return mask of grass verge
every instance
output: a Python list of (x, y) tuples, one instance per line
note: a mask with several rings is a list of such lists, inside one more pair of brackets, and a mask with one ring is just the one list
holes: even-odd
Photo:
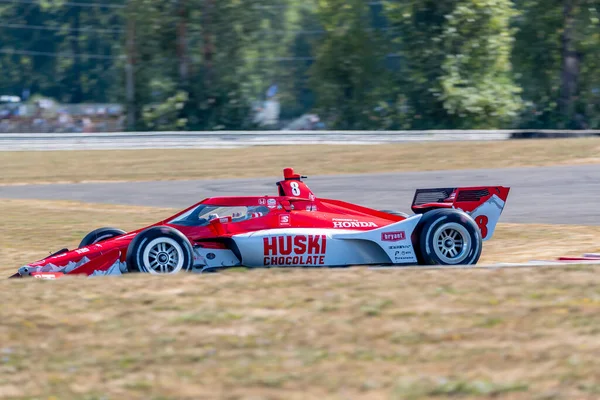
[(279, 175), (281, 168), (292, 166), (307, 175), (405, 171), (419, 171), (449, 169), (467, 169), (554, 165), (559, 164), (600, 163), (600, 138), (579, 138), (573, 139), (523, 140), (494, 142), (406, 143), (400, 144), (363, 146), (321, 145), (256, 147), (239, 149), (83, 151), (19, 152), (0, 152), (0, 161), (4, 171), (0, 176), (0, 184), (102, 181), (165, 180), (222, 178), (236, 178)]
[(600, 392), (600, 342), (597, 338), (600, 333), (600, 274), (591, 266), (570, 266), (565, 268), (504, 270), (406, 271), (399, 270), (373, 271), (358, 268), (347, 270), (270, 270), (169, 277), (131, 276), (120, 278), (70, 279), (52, 282), (29, 280), (0, 281), (0, 398), (126, 399), (315, 399), (362, 398), (412, 400), (446, 398), (475, 399), (597, 399)]

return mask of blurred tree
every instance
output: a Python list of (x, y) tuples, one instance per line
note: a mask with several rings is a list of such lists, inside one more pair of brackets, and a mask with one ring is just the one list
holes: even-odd
[[(192, 51), (201, 51), (203, 56), (196, 61), (198, 73), (191, 90), (192, 107), (188, 108), (189, 127), (205, 129), (242, 129), (251, 126), (251, 105), (254, 98), (252, 88), (252, 75), (247, 66), (250, 51), (261, 44), (259, 33), (262, 25), (270, 16), (265, 14), (263, 6), (276, 4), (276, 0), (210, 0), (212, 9), (208, 9), (205, 2), (204, 7), (197, 6), (189, 24), (202, 34), (201, 39), (191, 46)], [(205, 0), (195, 0), (204, 3)]]
[(153, 0), (108, 0), (84, 2), (17, 0), (0, 4), (0, 93), (19, 95), (25, 90), (65, 102), (126, 102), (138, 129), (237, 129), (253, 127), (253, 109), (261, 107), (263, 99), (276, 98), (282, 105), (282, 116), (289, 120), (314, 109), (331, 128), (348, 129), (447, 128), (489, 128), (517, 126), (536, 128), (599, 128), (600, 122), (600, 5), (597, 0), (349, 0), (180, 0), (161, 2)]
[(380, 101), (385, 98), (385, 63), (386, 47), (379, 32), (371, 28), (371, 16), (368, 4), (363, 0), (318, 0), (318, 16), (326, 33), (315, 50), (316, 61), (311, 68), (310, 84), (317, 97), (317, 109), (327, 122), (329, 128), (340, 129), (376, 129), (374, 118)]
[(243, 2), (235, 0), (180, 0), (175, 3), (161, 3), (148, 0), (130, 0), (138, 3), (131, 18), (136, 18), (142, 31), (136, 31), (136, 36), (145, 39), (137, 45), (138, 59), (136, 66), (136, 98), (143, 110), (145, 128), (178, 129), (242, 129), (250, 126), (252, 122), (252, 100), (256, 98), (257, 89), (256, 76), (263, 76), (274, 71), (255, 61), (267, 61), (270, 52), (274, 52), (264, 40), (264, 26), (278, 19), (265, 12), (264, 5), (270, 5), (269, 1), (249, 0)]
[[(113, 101), (117, 98), (117, 90), (113, 83), (119, 73), (115, 61), (119, 54), (120, 19), (118, 9), (107, 7), (103, 5), (74, 7), (60, 1), (55, 2), (17, 2), (0, 5), (0, 48), (6, 53), (0, 54), (0, 87), (3, 92), (19, 95), (24, 89), (65, 102), (94, 101), (98, 102)], [(109, 1), (105, 5), (117, 4)], [(6, 54), (12, 50), (16, 54)]]
[(403, 56), (403, 64), (398, 77), (398, 91), (402, 96), (405, 112), (404, 117), (410, 119), (410, 126), (417, 128), (495, 128), (509, 125), (515, 118), (522, 105), (519, 94), (520, 89), (513, 81), (510, 58), (514, 33), (508, 24), (515, 14), (511, 0), (405, 0), (400, 2), (387, 2), (388, 15), (393, 25), (399, 28), (400, 33), (398, 39)]
[(515, 25), (518, 29), (513, 57), (518, 82), (523, 89), (523, 98), (528, 101), (528, 106), (520, 122), (520, 126), (535, 128), (583, 128), (600, 126), (600, 77), (597, 72), (600, 67), (600, 19), (598, 2), (594, 0), (516, 0), (516, 6), (523, 12), (515, 21)]
[(314, 93), (311, 89), (309, 82), (310, 75), (309, 71), (314, 62), (314, 50), (324, 35), (324, 30), (317, 17), (316, 1), (302, 1), (289, 11), (286, 29), (288, 33), (286, 40), (287, 45), (284, 53), (289, 59), (281, 62), (281, 88), (282, 118), (292, 119), (310, 111), (314, 106), (315, 102)]

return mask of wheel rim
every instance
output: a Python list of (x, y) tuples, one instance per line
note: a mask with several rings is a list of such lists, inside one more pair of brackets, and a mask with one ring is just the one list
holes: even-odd
[(173, 274), (177, 273), (182, 269), (184, 262), (184, 252), (180, 244), (179, 244), (173, 239), (161, 237), (153, 240), (146, 246), (143, 255), (143, 264), (144, 266), (150, 274)]
[(472, 247), (469, 233), (465, 227), (457, 223), (446, 223), (439, 227), (435, 232), (433, 237), (435, 254), (444, 264), (458, 264), (464, 261), (467, 257)]

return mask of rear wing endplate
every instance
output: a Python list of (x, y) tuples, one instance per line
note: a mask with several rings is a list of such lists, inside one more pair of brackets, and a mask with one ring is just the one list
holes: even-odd
[(496, 186), (482, 186), (481, 187), (449, 188), (418, 189), (415, 194), (411, 208), (417, 214), (426, 212), (434, 209), (447, 208), (459, 209), (467, 213), (473, 218), (480, 229), (482, 234), (483, 240), (489, 240), (492, 236), (495, 230), (496, 225), (503, 210), (510, 190), (510, 187)]

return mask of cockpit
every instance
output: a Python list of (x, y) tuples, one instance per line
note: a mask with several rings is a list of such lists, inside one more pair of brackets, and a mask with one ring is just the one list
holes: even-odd
[(230, 218), (232, 223), (240, 222), (255, 218), (263, 217), (269, 213), (269, 208), (261, 205), (257, 206), (224, 206), (199, 204), (200, 205), (173, 219), (167, 222), (170, 224), (182, 226), (207, 226), (213, 219)]

